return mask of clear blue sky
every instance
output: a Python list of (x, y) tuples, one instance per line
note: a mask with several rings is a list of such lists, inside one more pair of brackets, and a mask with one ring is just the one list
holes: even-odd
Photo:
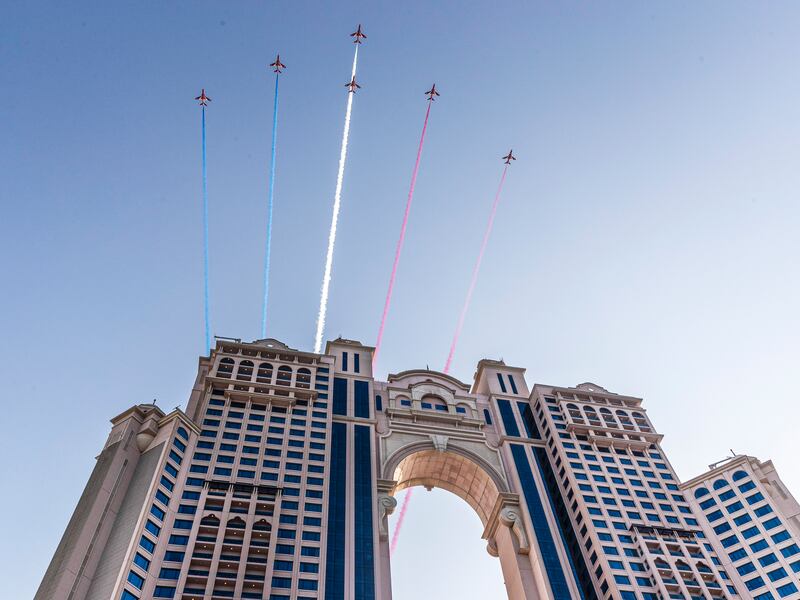
[[(5, 393), (0, 472), (5, 529), (0, 551), (0, 598), (28, 599), (36, 588), (108, 432), (108, 419), (132, 404), (155, 398), (166, 410), (187, 400), (202, 343), (199, 111), (192, 100), (204, 86), (213, 100), (208, 113), (213, 333), (250, 339), (258, 337), (272, 79), (265, 67), (278, 50), (288, 67), (281, 89), (270, 334), (297, 348), (311, 349), (353, 44), (347, 36), (360, 21), (369, 35), (361, 59), (334, 274), (327, 335), (374, 341), (425, 105), (422, 93), (435, 81), (443, 94), (434, 107), (394, 303), (386, 333), (380, 373), (443, 363), (505, 153), (512, 145), (520, 158), (511, 171), (453, 371), (468, 382), (482, 356), (528, 367), (528, 381), (568, 385), (590, 380), (618, 392), (642, 396), (680, 477), (689, 478), (732, 449), (774, 459), (791, 488), (798, 493), (797, 391), (800, 230), (800, 80), (797, 67), (800, 6), (789, 2), (626, 3), (428, 2), (315, 3), (195, 2), (7, 2), (0, 28), (0, 144), (2, 369)], [(412, 506), (395, 568), (397, 600), (408, 600), (446, 573), (440, 598), (500, 597), (498, 564), (485, 553), (477, 517), (454, 495), (418, 492)], [(448, 528), (464, 538), (448, 544)]]

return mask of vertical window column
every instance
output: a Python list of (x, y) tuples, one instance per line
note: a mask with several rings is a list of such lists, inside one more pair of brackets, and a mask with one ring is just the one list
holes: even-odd
[(332, 423), (332, 429), (330, 455), (330, 477), (325, 576), (325, 600), (344, 600), (345, 594), (345, 543), (346, 521), (346, 471), (347, 425), (343, 423)]
[(373, 505), (373, 493), (371, 437), (371, 427), (366, 425), (354, 425), (354, 467), (355, 561), (355, 598), (362, 600), (375, 600), (374, 568)]
[(334, 415), (347, 415), (347, 410), (348, 398), (347, 400), (348, 383), (347, 379), (335, 377), (334, 379), (333, 392), (333, 405), (332, 410)]
[(533, 526), (536, 539), (555, 600), (572, 600), (572, 599), (556, 546), (536, 484), (530, 464), (527, 446), (518, 444), (511, 444), (511, 451), (528, 510)]
[(369, 383), (366, 381), (360, 381), (356, 380), (354, 383), (354, 416), (365, 418), (370, 418), (369, 393)]
[(506, 434), (510, 436), (520, 437), (520, 433), (513, 410), (511, 403), (507, 400), (499, 399), (497, 402), (499, 410), (503, 423)]

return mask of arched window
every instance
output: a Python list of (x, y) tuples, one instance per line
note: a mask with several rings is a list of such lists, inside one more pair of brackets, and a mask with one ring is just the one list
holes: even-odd
[(619, 420), (622, 424), (625, 429), (633, 429), (633, 423), (628, 415), (625, 411), (621, 410), (616, 410), (616, 414)]
[(201, 525), (208, 526), (212, 526), (214, 527), (219, 526), (219, 519), (214, 515), (212, 514), (205, 517), (201, 520)]
[(219, 366), (217, 370), (217, 376), (224, 378), (230, 378), (233, 371), (234, 364), (235, 364), (233, 359), (226, 357), (220, 360)]
[(702, 487), (697, 489), (694, 493), (694, 497), (696, 498), (700, 498), (709, 494), (709, 490), (704, 487)]
[(249, 360), (243, 360), (239, 365), (236, 378), (238, 380), (243, 380), (248, 381), (252, 378), (254, 363)]
[(269, 383), (272, 377), (273, 369), (272, 364), (264, 362), (259, 364), (256, 378), (257, 382), (264, 383)]
[(265, 519), (261, 519), (255, 522), (253, 526), (253, 531), (271, 531), (271, 524)]
[(734, 472), (732, 476), (733, 481), (737, 481), (739, 480), (747, 477), (748, 475), (745, 471), (741, 470), (737, 470), (739, 471)]
[(448, 408), (447, 403), (442, 399), (440, 397), (430, 394), (422, 397), (421, 402), (421, 406), (423, 409), (434, 410), (442, 412), (447, 412)]
[(456, 406), (456, 413), (459, 414), (465, 415), (469, 414), (469, 409), (468, 405), (460, 404)]
[(571, 403), (566, 405), (568, 411), (570, 416), (574, 421), (579, 423), (583, 423), (584, 421), (583, 415), (577, 405)]
[(713, 487), (715, 490), (730, 486), (729, 485), (729, 484), (726, 480), (722, 479), (718, 479), (713, 483)]
[(599, 426), (601, 423), (599, 418), (596, 412), (593, 408), (589, 406), (585, 406), (584, 411), (588, 420), (589, 420), (590, 424)]
[(617, 422), (612, 413), (609, 409), (602, 407), (604, 408), (600, 408), (600, 412), (601, 416), (606, 424), (606, 425), (613, 426), (617, 425)]
[(297, 388), (310, 389), (311, 377), (311, 371), (306, 368), (299, 368), (297, 372), (296, 381)]
[(228, 528), (241, 529), (245, 529), (245, 523), (243, 519), (237, 516), (238, 517), (234, 517), (228, 521), (226, 527)]
[(278, 369), (276, 384), (282, 386), (291, 386), (292, 371), (291, 367), (285, 365), (281, 365)]
[(637, 412), (633, 412), (632, 415), (635, 421), (637, 426), (643, 431), (652, 431), (647, 421), (645, 416), (641, 413)]
[(698, 562), (696, 566), (697, 570), (702, 573), (711, 573), (712, 571), (710, 567), (703, 562)]
[(177, 427), (177, 434), (183, 438), (188, 441), (189, 438), (188, 433), (185, 428), (181, 427)]

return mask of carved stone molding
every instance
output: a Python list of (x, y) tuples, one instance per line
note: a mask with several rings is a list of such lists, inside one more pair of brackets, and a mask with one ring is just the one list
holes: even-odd
[(495, 536), (499, 526), (508, 527), (516, 540), (519, 554), (530, 554), (530, 539), (526, 531), (519, 502), (519, 495), (510, 493), (500, 493), (488, 520), (482, 537), (490, 542), (487, 551), (492, 555), (492, 547), (496, 552), (496, 545)]
[(499, 519), (500, 523), (510, 528), (516, 537), (520, 554), (528, 554), (530, 551), (530, 544), (524, 526), (521, 513), (519, 511), (519, 505), (515, 506), (506, 506), (499, 512)]
[(388, 479), (377, 479), (377, 496), (379, 523), (379, 539), (385, 541), (389, 539), (388, 522), (388, 516), (392, 514), (397, 505), (397, 501), (392, 495), (398, 482)]
[(379, 538), (384, 541), (389, 539), (388, 522), (388, 516), (393, 513), (397, 505), (397, 501), (393, 496), (385, 495), (381, 495), (378, 499), (379, 523)]
[(448, 440), (448, 436), (442, 435), (431, 435), (430, 437), (433, 444), (436, 450), (440, 452), (445, 452), (447, 449)]

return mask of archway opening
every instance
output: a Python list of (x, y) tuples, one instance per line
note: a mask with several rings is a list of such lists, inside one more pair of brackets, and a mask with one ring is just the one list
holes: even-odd
[[(392, 472), (392, 479), (397, 482), (394, 490), (399, 506), (390, 520), (390, 534), (394, 533), (405, 496), (413, 490), (413, 498), (406, 513), (397, 548), (392, 556), (392, 574), (393, 600), (407, 600), (420, 597), (456, 597), (465, 599), (504, 598), (506, 594), (500, 560), (488, 553), (486, 540), (481, 539), (504, 485), (502, 481), (475, 457), (449, 450), (421, 449), (403, 457)], [(419, 488), (426, 488), (431, 494)]]
[(439, 488), (449, 491), (464, 500), (476, 511), (484, 527), (488, 521), (499, 495), (499, 491), (497, 483), (486, 469), (464, 455), (452, 451), (422, 450), (408, 455), (400, 461), (394, 471), (394, 480), (398, 482), (395, 488), (395, 492), (414, 486), (422, 486), (426, 488)]

